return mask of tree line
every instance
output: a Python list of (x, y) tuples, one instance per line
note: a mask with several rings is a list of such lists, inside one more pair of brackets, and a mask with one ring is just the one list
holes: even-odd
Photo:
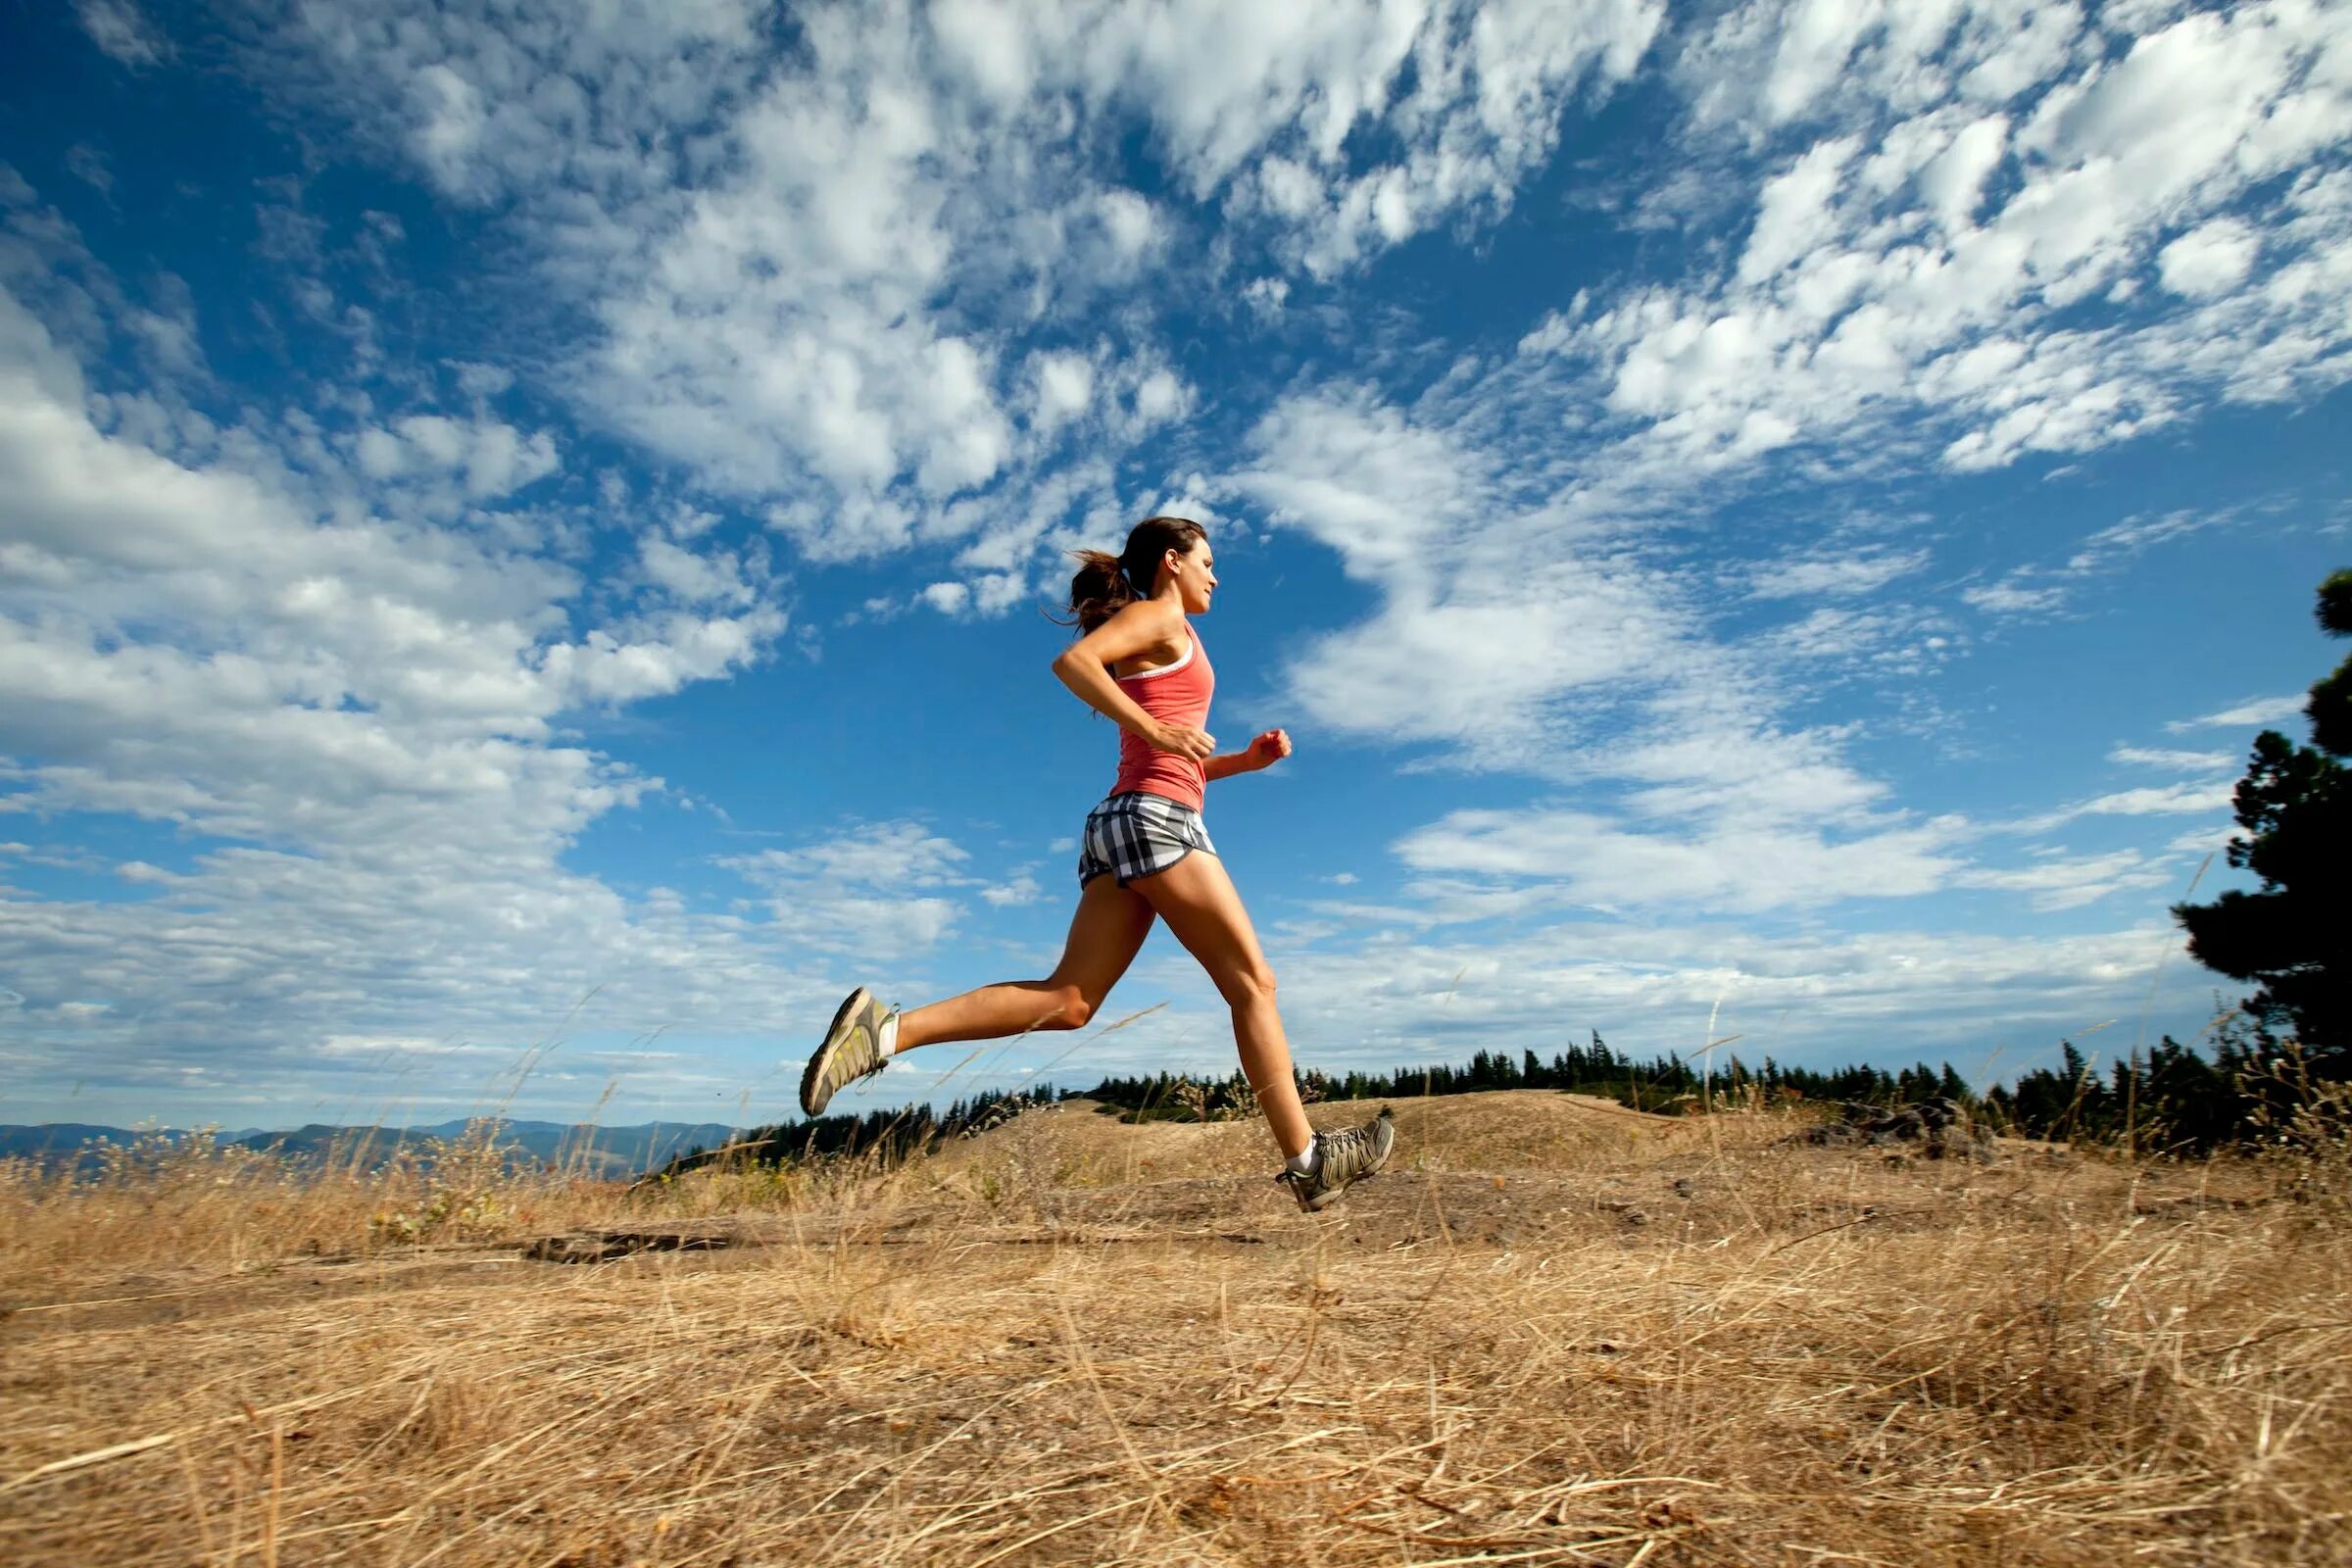
[[(1710, 1064), (1663, 1054), (1642, 1059), (1610, 1048), (1598, 1034), (1551, 1053), (1479, 1051), (1465, 1063), (1427, 1063), (1385, 1071), (1300, 1072), (1295, 1078), (1306, 1101), (1368, 1101), (1531, 1089), (1592, 1096), (1647, 1112), (1696, 1114), (1741, 1106), (1818, 1104), (1838, 1108), (1893, 1108), (1939, 1100), (1957, 1103), (2003, 1133), (2044, 1140), (2120, 1146), (2145, 1154), (2198, 1154), (2263, 1141), (2285, 1123), (2329, 1067), (2241, 1019), (2222, 1023), (2210, 1055), (2165, 1035), (2154, 1048), (2102, 1065), (2071, 1042), (2062, 1042), (2059, 1062), (1979, 1091), (1948, 1062), (1893, 1069), (1863, 1064), (1828, 1069), (1784, 1065), (1768, 1055), (1752, 1067), (1735, 1054)], [(1165, 1073), (1106, 1077), (1091, 1088), (981, 1091), (937, 1109), (925, 1103), (754, 1128), (721, 1149), (691, 1148), (644, 1178), (673, 1177), (710, 1165), (795, 1165), (822, 1159), (858, 1158), (891, 1166), (1007, 1121), (1027, 1109), (1076, 1100), (1093, 1101), (1128, 1121), (1208, 1121), (1253, 1117), (1258, 1109), (1244, 1078)]]
[[(1599, 1036), (1549, 1054), (1480, 1051), (1465, 1065), (1439, 1063), (1338, 1075), (1309, 1071), (1298, 1075), (1306, 1100), (1354, 1101), (1528, 1089), (1594, 1096), (1642, 1111), (1698, 1113), (1740, 1105), (1811, 1103), (1887, 1109), (1938, 1100), (1956, 1102), (2005, 1134), (2055, 1141), (2129, 1145), (2140, 1152), (2200, 1153), (2258, 1140), (2282, 1121), (2311, 1068), (2296, 1049), (2237, 1020), (2221, 1026), (2211, 1056), (2165, 1035), (2153, 1049), (2102, 1065), (2066, 1041), (2058, 1063), (1978, 1091), (1949, 1061), (1890, 1069), (1861, 1063), (1828, 1070), (1781, 1064), (1769, 1055), (1752, 1066), (1734, 1054), (1712, 1063), (1663, 1055), (1642, 1059), (1614, 1051)], [(1210, 1120), (1255, 1111), (1239, 1074), (1220, 1081), (1165, 1073), (1106, 1079), (1083, 1096), (1115, 1106), (1131, 1120)]]
[[(1545, 1057), (1535, 1051), (1475, 1053), (1467, 1064), (1437, 1063), (1403, 1066), (1389, 1071), (1331, 1074), (1309, 1069), (1297, 1076), (1304, 1100), (1350, 1101), (1524, 1089), (1548, 1090), (1605, 1098), (1644, 1111), (1671, 1111), (1696, 1101), (1711, 1088), (1731, 1090), (1751, 1086), (1768, 1096), (1892, 1105), (1937, 1094), (1964, 1096), (1968, 1088), (1953, 1068), (1907, 1067), (1895, 1073), (1862, 1065), (1828, 1071), (1783, 1066), (1768, 1056), (1752, 1071), (1735, 1055), (1711, 1068), (1664, 1054), (1644, 1059), (1611, 1049), (1595, 1030), (1586, 1045), (1571, 1044)], [(1248, 1090), (1238, 1073), (1220, 1081), (1165, 1072), (1149, 1076), (1107, 1078), (1084, 1096), (1117, 1106), (1132, 1119), (1187, 1120), (1241, 1109)], [(1206, 1107), (1194, 1103), (1206, 1089)]]
[(640, 1181), (657, 1181), (710, 1166), (796, 1165), (821, 1159), (865, 1158), (887, 1167), (935, 1150), (944, 1143), (976, 1134), (1031, 1108), (1071, 1097), (1059, 1093), (1049, 1083), (1018, 1090), (983, 1091), (953, 1102), (943, 1112), (926, 1103), (766, 1125), (749, 1130), (720, 1149), (692, 1148), (646, 1174)]

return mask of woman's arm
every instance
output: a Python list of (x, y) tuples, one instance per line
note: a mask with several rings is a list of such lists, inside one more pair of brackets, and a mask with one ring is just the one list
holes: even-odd
[(1254, 738), (1250, 748), (1241, 753), (1220, 755), (1207, 759), (1202, 765), (1205, 780), (1212, 781), (1242, 773), (1260, 770), (1291, 755), (1292, 744), (1285, 730), (1273, 729), (1262, 733)]
[(1053, 672), (1081, 700), (1151, 745), (1205, 762), (1214, 755), (1213, 738), (1200, 729), (1160, 723), (1119, 689), (1108, 666), (1177, 638), (1181, 633), (1182, 611), (1172, 604), (1148, 599), (1129, 604), (1054, 660)]

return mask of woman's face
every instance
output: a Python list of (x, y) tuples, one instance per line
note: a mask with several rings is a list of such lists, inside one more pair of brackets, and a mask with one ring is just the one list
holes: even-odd
[(1212, 550), (1204, 536), (1193, 539), (1190, 550), (1180, 555), (1173, 552), (1163, 558), (1163, 571), (1177, 584), (1183, 608), (1187, 613), (1201, 613), (1208, 610), (1211, 596), (1217, 584)]

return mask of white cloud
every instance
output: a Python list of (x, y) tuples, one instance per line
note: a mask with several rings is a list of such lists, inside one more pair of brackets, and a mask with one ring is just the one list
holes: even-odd
[(2018, 615), (2050, 613), (2064, 607), (2069, 590), (2062, 584), (2031, 585), (2017, 573), (2007, 579), (1963, 590), (1961, 598), (1973, 607), (1994, 615)]
[(2119, 891), (2164, 886), (2176, 880), (2171, 866), (2150, 861), (2136, 851), (2125, 850), (2102, 855), (2080, 857), (2048, 856), (2023, 867), (2011, 869), (1976, 867), (1954, 879), (1957, 886), (2027, 892), (2034, 909), (2060, 910), (2082, 906)]
[(1820, 665), (1871, 672), (1922, 671), (1944, 661), (1952, 641), (1938, 632), (1947, 624), (1937, 615), (1909, 611), (1874, 612), (1821, 606), (1799, 621), (1776, 627), (1751, 639), (1748, 646), (1761, 658), (1779, 661), (1806, 661)]
[[(1275, 520), (1326, 543), (1349, 575), (1377, 587), (1382, 598), (1363, 622), (1308, 639), (1286, 671), (1287, 695), (1317, 722), (1365, 737), (1437, 746), (1437, 761), (1528, 772), (1592, 791), (1592, 806), (1454, 812), (1400, 839), (1396, 853), (1420, 875), (1405, 893), (1414, 907), (1466, 918), (1523, 917), (1576, 904), (1642, 911), (1698, 907), (1741, 915), (1812, 908), (1843, 900), (1914, 897), (1968, 886), (2022, 892), (2052, 910), (2145, 884), (2161, 871), (2096, 859), (2018, 870), (1977, 864), (1970, 848), (1982, 833), (1954, 815), (1923, 820), (1883, 809), (1888, 787), (1846, 762), (1841, 732), (1791, 727), (1776, 715), (1806, 690), (1805, 666), (1919, 668), (1948, 654), (1936, 617), (1906, 609), (1868, 613), (1827, 607), (1733, 645), (1720, 639), (1675, 574), (1645, 565), (1639, 539), (1579, 515), (1579, 495), (1520, 500), (1511, 448), (1490, 449), (1481, 412), (1513, 389), (1507, 370), (1455, 405), (1426, 402), (1410, 416), (1353, 391), (1288, 398), (1256, 427), (1252, 463), (1228, 481)], [(1797, 553), (1757, 570), (1757, 587), (1776, 593), (1858, 591), (1924, 564), (1924, 552)], [(2120, 796), (2051, 817), (2166, 808)], [(2007, 597), (1978, 589), (1981, 606), (2023, 608), (2014, 584)]]
[[(1492, 220), (1550, 154), (1565, 104), (1630, 76), (1663, 17), (1655, 0), (1562, 6), (1554, 0), (1383, 0), (1291, 9), (1193, 0), (1149, 10), (1093, 2), (1047, 10), (970, 0), (934, 7), (816, 5), (795, 14), (802, 48), (783, 65), (760, 59), (765, 30), (751, 0), (713, 0), (644, 18), (545, 19), (472, 6), (297, 11), (282, 41), (300, 62), (269, 79), (305, 83), (461, 201), (506, 204), (545, 276), (600, 324), (563, 379), (595, 419), (690, 469), (701, 484), (768, 505), (770, 517), (818, 557), (855, 557), (898, 549), (975, 490), (1033, 487), (1052, 437), (1108, 395), (1101, 364), (1057, 350), (1031, 374), (1017, 345), (1032, 324), (1159, 269), (1212, 287), (1223, 261), (1194, 256), (1181, 231), (1213, 216), (1254, 226), (1270, 256), (1327, 277), (1438, 223)], [(1090, 430), (1114, 450), (1190, 412), (1191, 388), (1162, 366), (1118, 390), (1117, 414)], [(1193, 205), (1172, 213), (1105, 174), (1104, 149), (1138, 118)], [(1287, 171), (1298, 200), (1272, 196)]]
[[(2322, 161), (2352, 132), (2341, 34), (2308, 5), (2260, 5), (2146, 22), (2157, 29), (2109, 62), (2073, 7), (2034, 10), (2036, 75), (2014, 71), (2027, 8), (2011, 3), (1886, 9), (1761, 0), (1732, 9), (1685, 42), (1680, 73), (1699, 121), (1764, 155), (1748, 246), (1734, 276), (1592, 297), (1529, 333), (1525, 348), (1607, 396), (1617, 438), (1601, 455), (1654, 489), (1744, 467), (1784, 445), (1828, 444), (1883, 464), (1939, 431), (1942, 462), (1964, 470), (2107, 446), (2178, 417), (2190, 400), (2278, 401), (2311, 397), (2352, 373), (2352, 272), (2334, 260), (2352, 243), (2352, 214)], [(2169, 243), (2177, 279), (2218, 285), (2255, 222), (2278, 288), (2250, 271), (2243, 286), (2156, 313), (2086, 304), (2101, 290), (2133, 282)]]
[(1901, 576), (1922, 570), (1932, 558), (1926, 550), (1897, 551), (1879, 547), (1866, 547), (1844, 551), (1788, 558), (1759, 563), (1750, 577), (1750, 592), (1755, 598), (1854, 597), (1869, 594)]
[(1041, 429), (1050, 430), (1087, 412), (1094, 393), (1094, 368), (1087, 359), (1080, 355), (1063, 353), (1039, 356), (1035, 363), (1036, 422)]
[(159, 64), (172, 56), (171, 46), (130, 0), (74, 0), (75, 15), (86, 35), (100, 50), (120, 64), (135, 69)]
[(1462, 810), (1406, 835), (1394, 849), (1415, 871), (1545, 882), (1560, 903), (1639, 909), (1692, 906), (1735, 914), (1806, 907), (1849, 898), (1905, 897), (1931, 892), (1946, 884), (1961, 863), (1944, 853), (1956, 836), (1953, 822), (1881, 828), (1840, 836), (1785, 823), (1719, 821), (1699, 831), (1632, 832), (1601, 816), (1574, 810), (1541, 808), (1517, 811)]
[[(852, 827), (793, 851), (773, 850), (717, 860), (760, 889), (770, 929), (800, 948), (870, 961), (910, 957), (944, 939), (963, 910), (954, 892), (974, 883), (961, 869), (970, 858), (960, 847), (915, 823), (902, 821)], [(983, 898), (1002, 889), (982, 889)]]
[[(34, 1005), (17, 1069), (35, 1079), (67, 1072), (132, 1097), (180, 1094), (233, 1050), (246, 1093), (322, 1092), (311, 1047), (335, 1035), (409, 1033), (423, 1016), (508, 1049), (534, 1038), (592, 992), (602, 1025), (640, 1028), (815, 1002), (825, 987), (785, 959), (779, 933), (689, 911), (672, 898), (628, 899), (562, 862), (579, 831), (660, 786), (564, 737), (560, 721), (583, 707), (668, 693), (753, 664), (785, 629), (787, 616), (745, 554), (707, 536), (693, 547), (646, 540), (641, 581), (590, 597), (577, 515), (517, 495), (560, 461), (553, 438), (494, 418), (348, 398), (329, 385), (295, 410), (229, 407), (224, 422), (194, 414), (167, 368), (134, 393), (94, 382), (106, 322), (82, 336), (70, 298), (42, 297), (76, 333), (55, 331), (15, 293), (24, 255), (0, 248), (0, 488), (11, 498), (0, 563), (0, 721), (11, 803), (49, 819), (118, 811), (180, 830), (174, 864), (127, 861), (112, 869), (141, 896), (129, 903), (15, 896), (0, 901), (0, 962)], [(52, 223), (52, 254), (97, 311), (129, 308), (105, 270)]]
[(2064, 569), (2079, 576), (2114, 567), (2155, 546), (2181, 539), (2230, 520), (2232, 514), (2180, 511), (2165, 514), (2133, 516), (2092, 533), (2069, 559)]
[(2306, 707), (2308, 697), (2301, 695), (2250, 699), (2199, 716), (2168, 723), (2166, 727), (2169, 732), (2178, 734), (2200, 728), (2219, 727), (2248, 727), (2272, 724), (2300, 715)]
[(2049, 566), (2025, 565), (2012, 569), (1995, 582), (1964, 588), (1960, 597), (1973, 607), (1995, 616), (2050, 615), (2066, 609), (2084, 580), (2122, 569), (2147, 550), (2236, 521), (2239, 508), (2216, 512), (2176, 511), (2171, 513), (2134, 515), (2090, 533), (2060, 564)]
[(732, 551), (698, 553), (649, 533), (638, 540), (640, 564), (648, 581), (680, 604), (742, 607), (752, 604), (760, 597), (760, 586), (746, 574), (746, 562)]
[(2234, 787), (2227, 782), (2190, 782), (2114, 792), (2026, 819), (2014, 825), (2016, 831), (2037, 833), (2091, 815), (2118, 815), (2132, 816), (2212, 812), (2230, 808)]
[(1043, 897), (1043, 889), (1033, 876), (1024, 873), (1003, 883), (986, 886), (979, 890), (979, 896), (992, 906), (1001, 907), (1024, 906), (1038, 902)]
[(2168, 853), (2203, 856), (2217, 854), (2224, 849), (2234, 831), (2231, 825), (2219, 824), (2211, 826), (2188, 830), (2169, 841), (2165, 848)]
[(2157, 767), (2177, 771), (2199, 772), (2217, 771), (2233, 767), (2238, 760), (2230, 752), (2196, 752), (2168, 749), (2155, 749), (2119, 745), (2108, 753), (2110, 760), (2125, 764)]
[(1253, 279), (1242, 289), (1242, 299), (1261, 318), (1272, 319), (1280, 317), (1290, 292), (1289, 281), (1279, 277), (1267, 276)]
[(1785, 171), (1766, 180), (1759, 194), (1756, 217), (1737, 272), (1740, 282), (1752, 285), (1777, 275), (1792, 263), (1813, 255), (1837, 235), (1829, 206), (1859, 144), (1851, 138), (1840, 138), (1815, 144)]
[[(1302, 1062), (1331, 1069), (1451, 1059), (1497, 1038), (1566, 1041), (1597, 1028), (1620, 1051), (1685, 1054), (1700, 1046), (1713, 1012), (1716, 1034), (1740, 1033), (1741, 1058), (1824, 1065), (1884, 1058), (1890, 1037), (1932, 1060), (1948, 1055), (1963, 1072), (2007, 1075), (2055, 1054), (2059, 1039), (2148, 1007), (2152, 978), (2161, 978), (2163, 1011), (2201, 1010), (2209, 980), (2184, 963), (2158, 964), (2180, 951), (2180, 934), (2161, 919), (2077, 936), (1993, 936), (1900, 927), (1859, 933), (1813, 929), (1768, 931), (1718, 921), (1526, 920), (1499, 932), (1452, 933), (1393, 926), (1385, 911), (1337, 908), (1329, 919), (1355, 944), (1348, 951), (1275, 951), (1287, 1021)], [(1130, 1049), (1164, 1052), (1208, 1009), (1209, 996), (1197, 1012), (1163, 1014), (1160, 1033)]]
[(2005, 116), (1990, 115), (1962, 126), (1945, 149), (1923, 168), (1917, 177), (1919, 192), (1946, 232), (1955, 233), (1973, 226), (1985, 183), (2005, 155), (2009, 123)]
[(443, 516), (466, 505), (505, 497), (556, 471), (560, 457), (553, 437), (542, 431), (526, 435), (503, 421), (488, 417), (459, 418), (434, 413), (404, 416), (387, 426), (365, 426), (347, 439), (361, 476), (380, 482), (399, 482), (415, 488), (420, 505)]
[(2227, 292), (2242, 282), (2252, 269), (2260, 248), (2259, 238), (2247, 223), (2233, 219), (2216, 219), (2173, 240), (2157, 254), (2158, 272), (2165, 288), (2191, 298), (2204, 299)]

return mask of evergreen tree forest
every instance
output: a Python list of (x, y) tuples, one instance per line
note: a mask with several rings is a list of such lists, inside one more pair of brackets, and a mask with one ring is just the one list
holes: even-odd
[[(2060, 1062), (1979, 1094), (1949, 1062), (1896, 1068), (1857, 1065), (1830, 1070), (1786, 1066), (1768, 1056), (1752, 1068), (1735, 1054), (1705, 1069), (1672, 1055), (1641, 1059), (1612, 1051), (1598, 1035), (1544, 1057), (1536, 1052), (1475, 1054), (1467, 1065), (1409, 1066), (1391, 1073), (1299, 1074), (1301, 1092), (1308, 1100), (1348, 1101), (1522, 1089), (1547, 1090), (1612, 1099), (1632, 1109), (1698, 1112), (1740, 1104), (1821, 1103), (1840, 1107), (1893, 1108), (1934, 1100), (1950, 1100), (1986, 1118), (1997, 1129), (2024, 1137), (2131, 1146), (2141, 1152), (2203, 1153), (2255, 1136), (2280, 1088), (2262, 1049), (2271, 1044), (2250, 1030), (2228, 1027), (2211, 1058), (2167, 1036), (2150, 1051), (2103, 1066), (2065, 1042)], [(1083, 1097), (1117, 1106), (1132, 1119), (1195, 1120), (1200, 1113), (1185, 1086), (1205, 1090), (1209, 1115), (1241, 1108), (1240, 1076), (1205, 1084), (1171, 1073), (1147, 1077), (1106, 1079)]]
[[(1478, 1052), (1464, 1064), (1433, 1063), (1381, 1072), (1300, 1073), (1297, 1081), (1308, 1102), (1368, 1101), (1510, 1090), (1534, 1090), (1595, 1096), (1646, 1112), (1694, 1113), (1750, 1105), (1888, 1109), (1937, 1100), (1955, 1102), (2004, 1133), (2062, 1142), (2113, 1146), (2149, 1155), (2190, 1155), (2251, 1142), (2285, 1119), (2300, 1058), (2239, 1020), (2222, 1026), (2210, 1055), (2166, 1036), (2153, 1049), (2104, 1063), (2065, 1042), (2059, 1061), (1980, 1093), (1948, 1062), (1896, 1069), (1863, 1065), (1825, 1070), (1726, 1056), (1707, 1068), (1668, 1054), (1642, 1059), (1613, 1050), (1598, 1036), (1552, 1052)], [(690, 1150), (646, 1178), (672, 1176), (710, 1164), (793, 1165), (821, 1159), (856, 1158), (891, 1166), (1047, 1103), (1087, 1099), (1131, 1121), (1221, 1120), (1255, 1115), (1255, 1102), (1238, 1072), (1222, 1080), (1160, 1073), (1104, 1079), (1092, 1088), (979, 1092), (939, 1110), (920, 1104), (758, 1127), (720, 1150)]]
[(825, 1158), (860, 1158), (888, 1166), (934, 1150), (944, 1143), (982, 1131), (1032, 1107), (1054, 1102), (1060, 1097), (1050, 1083), (1019, 1091), (984, 1091), (952, 1102), (943, 1113), (926, 1103), (850, 1114), (839, 1114), (751, 1129), (720, 1150), (692, 1148), (647, 1175), (643, 1180), (657, 1180), (714, 1164), (738, 1166), (799, 1164)]

